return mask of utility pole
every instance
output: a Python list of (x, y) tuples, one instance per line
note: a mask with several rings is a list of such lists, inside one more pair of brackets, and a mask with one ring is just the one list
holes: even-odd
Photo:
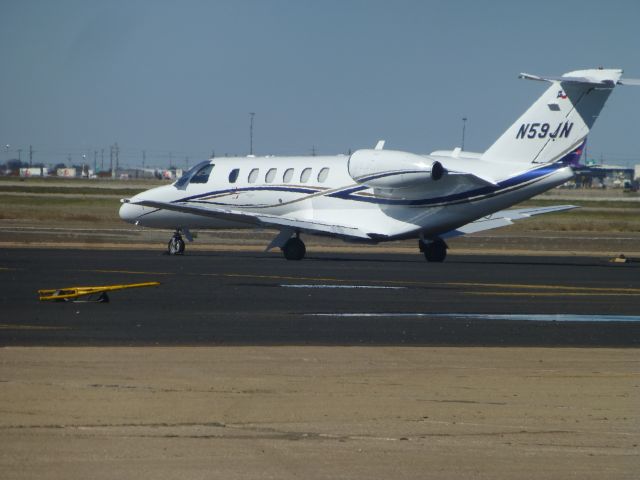
[(101, 172), (104, 171), (104, 149), (105, 148), (101, 149)]
[(22, 149), (17, 149), (18, 155), (18, 159), (20, 163), (21, 161), (21, 155)]
[(113, 145), (110, 145), (110, 167), (109, 169), (111, 178), (113, 178), (115, 177), (115, 173), (113, 169), (113, 165), (114, 149)]
[(467, 117), (463, 117), (462, 119), (463, 125), (462, 129), (462, 133), (461, 150), (464, 151), (465, 141), (465, 135), (466, 127)]
[(119, 169), (119, 147), (117, 141), (115, 144), (115, 149), (116, 167), (116, 176)]
[(94, 150), (94, 175), (97, 175), (97, 150)]
[(144, 149), (142, 152), (142, 168), (144, 172), (146, 161), (146, 152)]
[(250, 155), (253, 155), (253, 128), (255, 112), (251, 112), (249, 113), (250, 117)]
[(30, 145), (29, 148), (29, 165), (30, 169), (32, 167), (33, 153), (34, 153), (32, 145)]

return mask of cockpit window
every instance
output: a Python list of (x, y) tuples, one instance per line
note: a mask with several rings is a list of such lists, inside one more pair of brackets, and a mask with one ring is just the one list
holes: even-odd
[(174, 183), (175, 188), (184, 189), (191, 183), (207, 183), (211, 172), (214, 166), (210, 161), (204, 161), (199, 163), (182, 175), (182, 177)]
[(190, 183), (195, 184), (193, 183), (198, 183), (202, 184), (208, 182), (209, 177), (214, 165), (209, 164), (198, 170), (195, 174), (191, 179)]

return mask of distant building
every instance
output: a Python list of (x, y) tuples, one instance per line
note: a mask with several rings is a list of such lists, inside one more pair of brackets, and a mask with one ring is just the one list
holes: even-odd
[(77, 176), (77, 172), (75, 168), (61, 168), (57, 169), (56, 174), (59, 177), (75, 177)]
[(44, 177), (48, 176), (48, 168), (44, 167), (30, 167), (26, 168), (20, 168), (19, 173), (19, 177)]
[(603, 164), (593, 168), (605, 173), (603, 185), (607, 188), (623, 188), (626, 182), (632, 181), (634, 177), (634, 170), (635, 169), (621, 166)]
[(625, 188), (625, 182), (630, 182), (634, 180), (635, 173), (633, 168), (606, 164), (598, 165), (593, 164), (588, 166), (582, 166), (575, 169), (575, 186), (578, 188)]
[(120, 178), (122, 178), (122, 175), (126, 175), (128, 179), (152, 179), (157, 177), (156, 169), (152, 169), (146, 168), (145, 169), (139, 168), (131, 168), (129, 169), (119, 170)]

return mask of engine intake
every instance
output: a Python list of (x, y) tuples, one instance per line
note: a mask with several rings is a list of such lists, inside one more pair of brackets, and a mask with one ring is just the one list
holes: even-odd
[(420, 186), (440, 179), (446, 174), (446, 170), (441, 163), (428, 157), (418, 155), (406, 152), (389, 150), (376, 150), (364, 149), (353, 152), (348, 162), (348, 172), (355, 182), (375, 188), (403, 188)]

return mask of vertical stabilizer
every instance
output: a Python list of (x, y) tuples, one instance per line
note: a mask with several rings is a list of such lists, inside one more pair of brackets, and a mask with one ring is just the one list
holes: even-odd
[(620, 79), (623, 70), (615, 69), (593, 69), (570, 72), (560, 77), (540, 77), (522, 73), (521, 78), (550, 82), (552, 84), (537, 101), (483, 154), (482, 159), (505, 162), (538, 163), (547, 163), (559, 161), (568, 154), (580, 149), (609, 95)]

